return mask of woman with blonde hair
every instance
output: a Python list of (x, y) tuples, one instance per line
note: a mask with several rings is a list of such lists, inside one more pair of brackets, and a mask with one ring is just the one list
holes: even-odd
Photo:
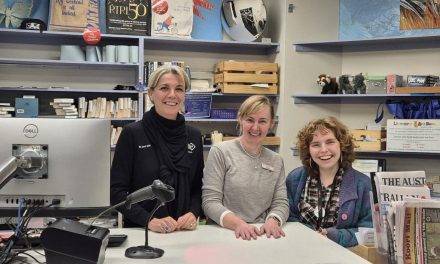
[(286, 181), (290, 211), (289, 221), (299, 221), (341, 245), (347, 247), (358, 245), (355, 233), (359, 227), (372, 227), (371, 210), (369, 200), (369, 193), (371, 189), (371, 183), (369, 178), (360, 172), (353, 169), (351, 165), (354, 160), (354, 144), (353, 139), (347, 127), (334, 117), (329, 117), (321, 119), (313, 120), (300, 130), (297, 136), (299, 153), (303, 166), (292, 171), (288, 176)]
[[(270, 237), (278, 238), (285, 235), (281, 227), (286, 222), (288, 215), (288, 205), (286, 192), (284, 166), (280, 155), (266, 148), (262, 144), (269, 130), (274, 125), (274, 112), (272, 104), (266, 96), (254, 95), (245, 100), (238, 111), (238, 121), (240, 129), (240, 134), (238, 138), (215, 145), (210, 150), (204, 171), (202, 194), (202, 205), (206, 216), (223, 227), (234, 230), (236, 238), (241, 238), (247, 240), (254, 239), (263, 234)], [(255, 227), (252, 223), (264, 223), (260, 228)]]
[[(194, 230), (197, 225), (197, 218), (201, 213), (201, 190), (203, 170), (203, 148), (200, 131), (185, 124), (185, 120), (180, 111), (185, 99), (185, 93), (189, 85), (189, 79), (185, 72), (179, 66), (162, 66), (152, 73), (149, 79), (149, 87), (148, 94), (154, 105), (151, 110), (145, 113), (141, 121), (135, 122), (125, 126), (119, 138), (116, 148), (111, 170), (111, 203), (116, 204), (124, 200), (128, 194), (146, 186), (151, 185), (154, 180), (159, 179), (166, 184), (171, 185), (175, 190), (175, 199), (163, 206), (152, 216), (151, 213), (156, 201), (146, 201), (134, 205), (129, 209), (120, 209), (124, 216), (124, 226), (144, 226), (155, 232), (167, 233), (179, 230)], [(153, 218), (148, 224), (149, 217)]]

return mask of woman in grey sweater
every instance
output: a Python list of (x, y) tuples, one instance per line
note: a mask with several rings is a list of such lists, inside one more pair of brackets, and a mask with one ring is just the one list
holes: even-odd
[[(236, 237), (247, 240), (254, 239), (263, 234), (270, 237), (278, 238), (285, 235), (281, 227), (287, 219), (289, 213), (285, 182), (285, 175), (283, 162), (280, 155), (262, 146), (263, 141), (274, 122), (274, 111), (270, 101), (267, 97), (259, 95), (253, 95), (243, 102), (238, 112), (238, 119), (241, 136), (236, 139), (220, 143), (212, 147), (208, 156), (204, 172), (202, 192), (202, 206), (206, 216), (221, 226), (235, 231)], [(259, 229), (250, 223), (264, 223)]]

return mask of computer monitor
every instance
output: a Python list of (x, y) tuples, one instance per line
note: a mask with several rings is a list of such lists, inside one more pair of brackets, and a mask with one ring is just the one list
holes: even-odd
[(61, 202), (55, 209), (47, 210), (47, 215), (54, 216), (70, 216), (93, 215), (110, 204), (110, 120), (38, 118), (0, 118), (0, 163), (9, 159), (13, 156), (44, 157), (44, 162), (36, 169), (17, 169), (14, 176), (0, 191), (0, 216), (14, 216), (19, 204), (19, 199), (22, 197), (31, 202), (37, 202), (40, 206), (49, 205), (56, 199)]

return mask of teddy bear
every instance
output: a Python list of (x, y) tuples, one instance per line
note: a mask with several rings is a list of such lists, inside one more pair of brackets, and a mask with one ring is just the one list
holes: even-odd
[(362, 73), (358, 73), (360, 74), (355, 75), (353, 81), (353, 88), (355, 93), (360, 94), (365, 94), (366, 92), (366, 86), (364, 80), (365, 82), (365, 79)]
[(341, 75), (339, 78), (339, 93), (342, 94), (353, 94), (354, 92), (353, 88), (350, 82), (350, 76), (348, 75)]
[(336, 78), (333, 78), (328, 75), (324, 74), (321, 74), (318, 76), (317, 83), (322, 87), (321, 94), (337, 94), (338, 90), (338, 85), (336, 81)]

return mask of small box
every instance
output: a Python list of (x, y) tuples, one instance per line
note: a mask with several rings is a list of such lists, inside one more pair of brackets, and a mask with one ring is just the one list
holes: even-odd
[(31, 118), (38, 117), (38, 98), (15, 98), (15, 115), (16, 117), (25, 118)]
[(369, 94), (386, 94), (387, 92), (387, 86), (386, 77), (384, 76), (367, 76), (366, 79), (366, 93)]
[(440, 120), (436, 119), (389, 119), (387, 122), (387, 135), (386, 150), (389, 151), (410, 152), (433, 153), (440, 153)]
[(394, 94), (396, 89), (394, 88), (398, 87), (402, 87), (403, 85), (403, 76), (394, 74), (390, 74), (386, 76), (387, 94)]
[(407, 78), (407, 86), (434, 86), (439, 80), (439, 76), (429, 75), (408, 75)]

